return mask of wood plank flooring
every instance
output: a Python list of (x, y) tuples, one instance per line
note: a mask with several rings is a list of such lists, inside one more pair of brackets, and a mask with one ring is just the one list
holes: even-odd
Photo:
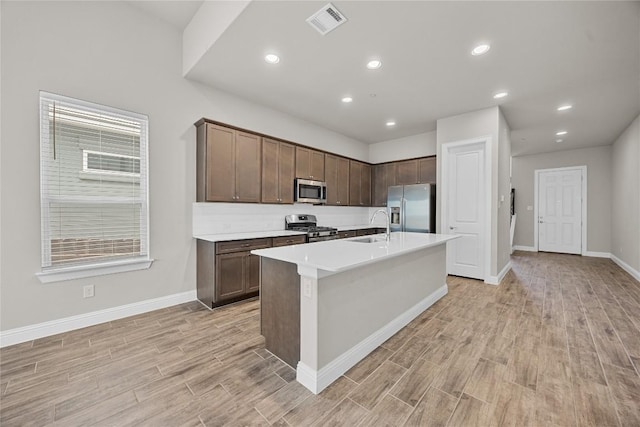
[(259, 302), (254, 300), (210, 311), (194, 302), (0, 349), (0, 426), (142, 426), (213, 426), (224, 425), (335, 426), (640, 426), (640, 284), (609, 260), (566, 255), (516, 252), (512, 257), (513, 269), (498, 287), (456, 277), (448, 278), (449, 294), (395, 335), (319, 395), (314, 395), (295, 381), (295, 371), (266, 351), (259, 330)]

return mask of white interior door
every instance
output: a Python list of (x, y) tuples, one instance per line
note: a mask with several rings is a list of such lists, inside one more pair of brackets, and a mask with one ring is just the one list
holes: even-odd
[(577, 169), (561, 170), (540, 171), (538, 175), (538, 247), (540, 251), (576, 254), (581, 254), (582, 244), (582, 170)]
[(485, 224), (485, 194), (486, 190), (485, 185), (485, 145), (483, 143), (449, 148), (447, 159), (447, 175), (442, 179), (449, 179), (446, 185), (447, 209), (446, 222), (443, 226), (442, 232), (448, 234), (455, 234), (462, 237), (449, 242), (447, 255), (448, 273), (456, 275), (484, 280), (485, 276), (486, 235)]

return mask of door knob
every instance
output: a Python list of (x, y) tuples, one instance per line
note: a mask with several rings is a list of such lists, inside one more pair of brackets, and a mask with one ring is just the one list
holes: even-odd
[(450, 228), (449, 226), (450, 230), (454, 230), (458, 227), (450, 226)]

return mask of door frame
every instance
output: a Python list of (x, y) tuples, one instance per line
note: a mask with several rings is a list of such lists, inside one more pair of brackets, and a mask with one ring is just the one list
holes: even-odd
[[(451, 142), (441, 144), (440, 178), (438, 194), (443, 196), (438, 198), (441, 200), (441, 211), (440, 232), (447, 235), (448, 225), (448, 190), (449, 192), (448, 174), (449, 170), (448, 163), (450, 159), (450, 150), (466, 146), (480, 145), (484, 151), (485, 159), (484, 172), (485, 200), (484, 225), (483, 227), (485, 252), (484, 257), (484, 282), (489, 284), (488, 280), (491, 276), (491, 251), (492, 237), (490, 233), (491, 229), (491, 211), (493, 191), (491, 184), (493, 172), (491, 167), (492, 163), (492, 136), (483, 136), (470, 139)], [(450, 257), (447, 257), (447, 274), (449, 274), (450, 261)]]
[(557, 172), (573, 170), (580, 170), (582, 178), (581, 181), (581, 196), (582, 200), (581, 207), (581, 215), (582, 219), (581, 224), (581, 256), (587, 256), (587, 165), (581, 165), (579, 166), (563, 167), (557, 168), (535, 169), (534, 172), (534, 209), (533, 213), (534, 229), (534, 248), (535, 252), (539, 252), (539, 223), (538, 219), (539, 215), (539, 184), (540, 174), (544, 172)]

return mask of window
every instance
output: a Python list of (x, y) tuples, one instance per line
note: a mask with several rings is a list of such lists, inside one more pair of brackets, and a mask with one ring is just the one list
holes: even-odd
[(115, 176), (129, 176), (140, 177), (140, 158), (131, 156), (114, 154), (87, 150), (83, 150), (83, 171), (91, 173), (111, 174)]
[(40, 92), (41, 195), (42, 225), (42, 271), (39, 275), (42, 281), (52, 281), (149, 267), (150, 263), (148, 248), (148, 181), (147, 154), (148, 120), (147, 116), (48, 93)]

